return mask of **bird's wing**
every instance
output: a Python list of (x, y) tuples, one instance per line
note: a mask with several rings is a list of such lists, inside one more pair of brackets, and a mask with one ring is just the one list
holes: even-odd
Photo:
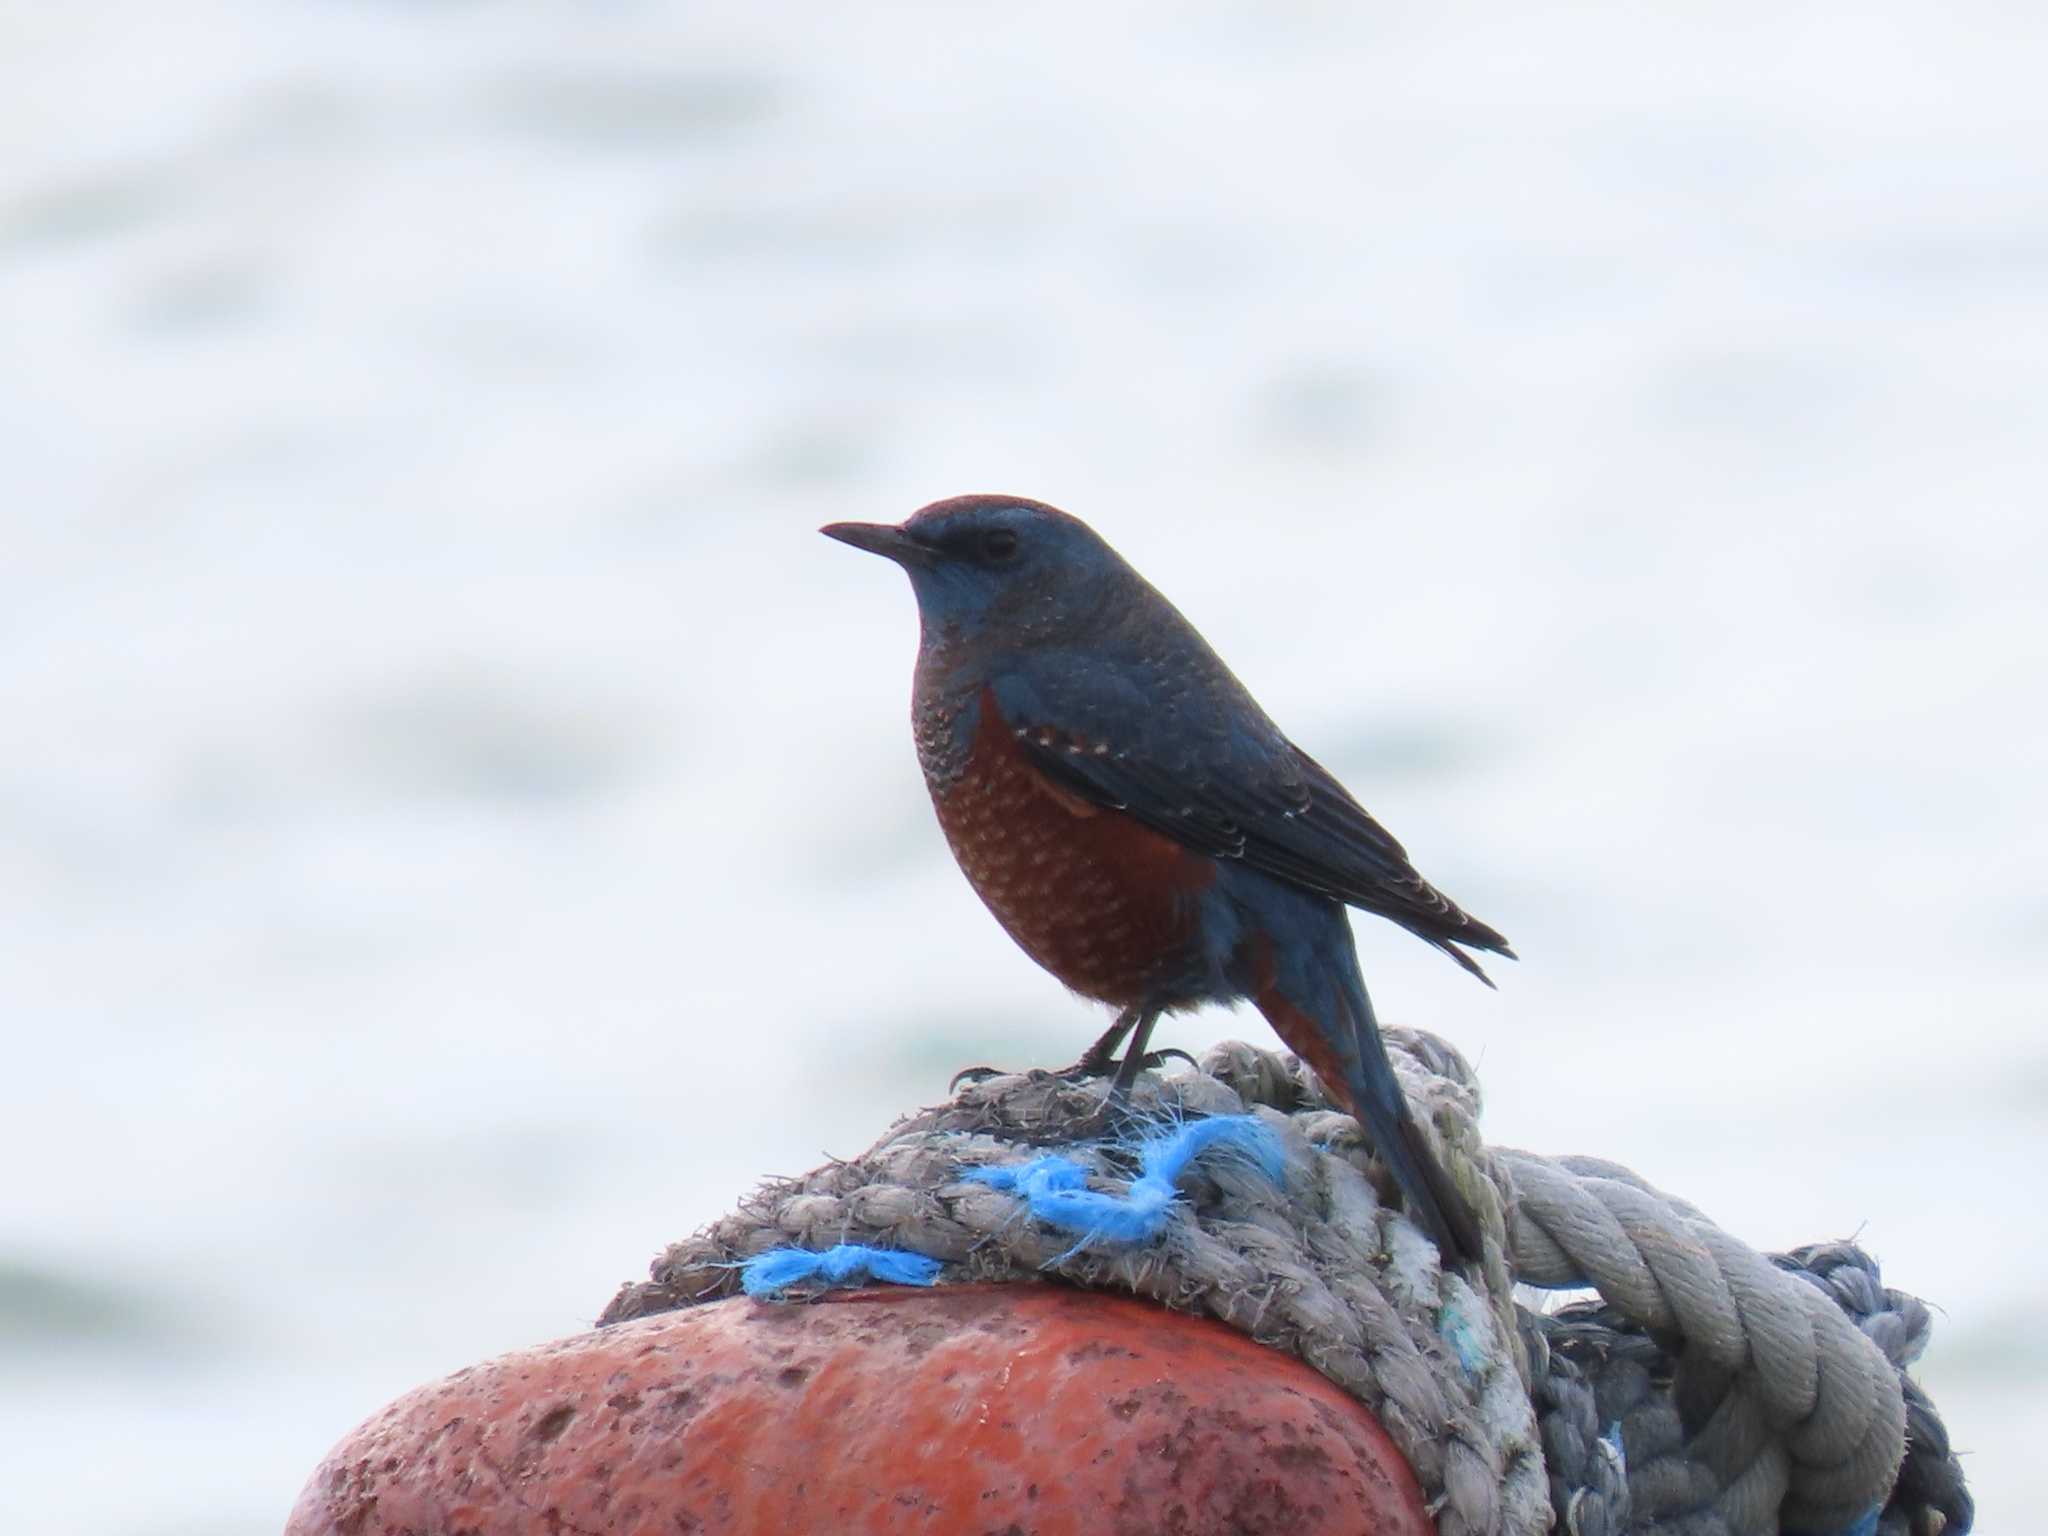
[(1121, 811), (1200, 853), (1245, 865), (1309, 891), (1385, 916), (1436, 946), (1485, 981), (1484, 972), (1456, 945), (1512, 955), (1503, 936), (1465, 913), (1417, 874), (1400, 844), (1368, 814), (1330, 773), (1287, 740), (1227, 672), (1189, 681), (1179, 669), (1117, 667), (1067, 654), (1039, 653), (992, 681), (995, 702), (1029, 759), (1048, 779), (1094, 803)]

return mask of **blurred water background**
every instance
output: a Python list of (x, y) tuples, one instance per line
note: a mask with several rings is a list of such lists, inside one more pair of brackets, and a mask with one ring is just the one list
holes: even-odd
[[(273, 1531), (326, 1447), (392, 1394), (482, 1356), (577, 1329), (655, 1252), (769, 1174), (851, 1152), (964, 1063), (1069, 1061), (1101, 1022), (1014, 951), (953, 871), (927, 809), (906, 731), (914, 610), (900, 576), (813, 533), (970, 489), (1029, 493), (1088, 516), (1194, 618), (1285, 726), (1351, 783), (1439, 883), (1518, 944), (1494, 996), (1394, 928), (1361, 919), (1361, 948), (1383, 1016), (1445, 1032), (1481, 1065), (1495, 1140), (1619, 1158), (1764, 1246), (1854, 1234), (1943, 1313), (1924, 1374), (1968, 1459), (1988, 1529), (2022, 1529), (2048, 1492), (2040, 1166), (2048, 1159), (2044, 438), (2048, 409), (2048, 12), (2026, 5), (1351, 6), (1296, 0), (1069, 6), (82, 0), (6, 10), (0, 73), (0, 1453), (6, 1528), (52, 1536), (241, 1536)], [(1164, 1032), (1179, 1044), (1267, 1036), (1256, 1016), (1207, 1014)]]

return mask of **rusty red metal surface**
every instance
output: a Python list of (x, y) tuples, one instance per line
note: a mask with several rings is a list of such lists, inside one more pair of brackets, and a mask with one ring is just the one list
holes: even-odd
[(505, 1356), (404, 1396), (349, 1435), (314, 1473), (287, 1525), (287, 1536), (653, 1536), (901, 1536), (1166, 1536), (1324, 1536), (1431, 1536), (1414, 1475), (1365, 1407), (1307, 1367), (1218, 1324), (1129, 1299), (1049, 1285), (861, 1291), (810, 1303), (726, 1302), (648, 1318)]

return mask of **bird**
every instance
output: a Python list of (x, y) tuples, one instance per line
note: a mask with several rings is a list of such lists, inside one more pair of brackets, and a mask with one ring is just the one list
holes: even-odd
[(1450, 1262), (1480, 1259), (1477, 1222), (1423, 1139), (1388, 1059), (1360, 967), (1347, 907), (1386, 917), (1493, 985), (1467, 950), (1515, 957), (1506, 940), (1423, 880), (1403, 849), (1330, 773), (1287, 737), (1186, 618), (1085, 522), (1044, 502), (980, 493), (932, 502), (899, 524), (835, 522), (821, 533), (901, 566), (912, 584), (922, 627), (911, 698), (914, 744), (940, 827), (963, 874), (1012, 940), (1070, 990), (1119, 1009), (1115, 1021), (1070, 1072), (1114, 1075), (1108, 1103), (1120, 1102), (1147, 1064), (1150, 1035), (1162, 1015), (1248, 1000), (1355, 1120), (1397, 1185), (1409, 1214)]

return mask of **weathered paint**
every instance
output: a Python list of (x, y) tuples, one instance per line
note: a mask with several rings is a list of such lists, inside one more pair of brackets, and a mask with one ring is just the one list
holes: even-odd
[(1012, 1285), (850, 1293), (802, 1305), (730, 1301), (653, 1317), (508, 1355), (405, 1396), (349, 1435), (312, 1477), (287, 1527), (287, 1536), (577, 1536), (581, 1533), (720, 1536), (970, 1536), (1323, 1536), (1430, 1536), (1415, 1478), (1367, 1409), (1306, 1366), (1218, 1324), (1129, 1299), (1056, 1287)]

